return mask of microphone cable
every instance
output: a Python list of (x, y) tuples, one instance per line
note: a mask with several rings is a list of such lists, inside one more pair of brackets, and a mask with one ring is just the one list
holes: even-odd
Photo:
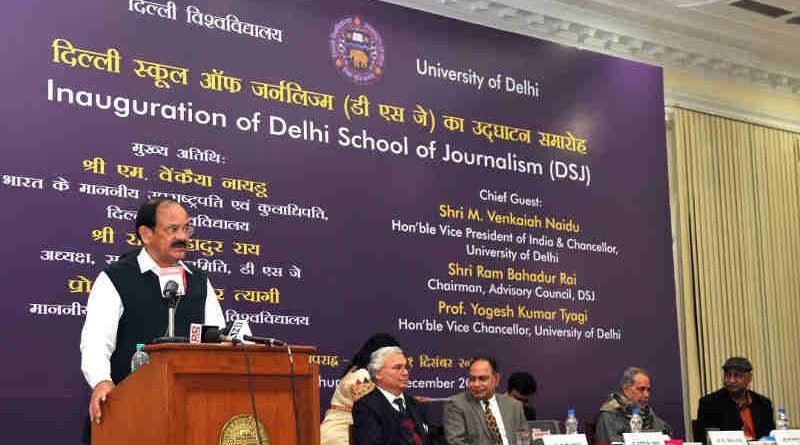
[[(290, 381), (293, 409), (295, 421), (296, 444), (301, 445), (301, 431), (299, 419), (299, 411), (296, 393), (296, 386), (294, 366), (293, 355), (290, 345), (286, 344), (290, 369)], [(258, 423), (258, 418), (255, 400), (255, 393), (252, 380), (252, 371), (247, 347), (244, 342), (239, 342), (242, 346), (245, 357), (247, 373), (248, 385), (253, 415), (255, 419), (255, 427), (257, 436), (258, 444), (263, 445), (260, 429)]]
[(301, 445), (301, 435), (299, 417), (298, 407), (296, 395), (295, 377), (293, 357), (292, 351), (290, 346), (287, 342), (286, 347), (287, 349), (290, 367), (290, 381), (292, 398), (294, 413), (295, 421), (296, 437), (296, 441), (297, 445)]
[(246, 364), (248, 385), (252, 411), (253, 413), (255, 427), (258, 443), (258, 445), (263, 445), (259, 424), (259, 419), (257, 413), (255, 398), (255, 394), (253, 386), (252, 377), (252, 371), (248, 351), (245, 342), (240, 342), (244, 353)]

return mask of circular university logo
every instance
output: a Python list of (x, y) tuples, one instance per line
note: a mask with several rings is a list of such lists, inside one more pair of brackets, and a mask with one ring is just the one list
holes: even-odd
[(337, 70), (352, 81), (358, 84), (369, 84), (374, 82), (382, 75), (385, 57), (382, 39), (376, 30), (369, 24), (363, 21), (357, 16), (343, 18), (333, 26), (330, 38), (330, 46), (331, 56)]
[[(260, 420), (249, 414), (240, 414), (232, 417), (227, 421), (220, 432), (219, 441), (219, 445), (246, 445), (259, 442), (259, 437), (265, 445), (270, 445), (271, 443), (269, 432), (265, 425)], [(258, 432), (255, 431), (258, 427)]]

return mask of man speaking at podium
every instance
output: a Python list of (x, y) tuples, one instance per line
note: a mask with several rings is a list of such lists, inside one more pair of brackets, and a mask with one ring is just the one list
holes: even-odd
[(177, 201), (159, 196), (146, 201), (139, 209), (135, 222), (137, 236), (145, 247), (124, 255), (116, 262), (106, 267), (95, 280), (87, 302), (87, 313), (81, 336), (81, 368), (88, 385), (93, 388), (89, 406), (89, 419), (100, 424), (102, 413), (102, 405), (111, 389), (130, 373), (130, 365), (137, 343), (148, 343), (157, 337), (164, 336), (167, 329), (168, 300), (163, 298), (164, 278), (167, 274), (181, 282), (184, 292), (175, 314), (175, 336), (186, 336), (189, 323), (203, 323), (224, 328), (225, 320), (212, 285), (204, 272), (180, 261), (185, 257), (193, 230), (186, 211)]

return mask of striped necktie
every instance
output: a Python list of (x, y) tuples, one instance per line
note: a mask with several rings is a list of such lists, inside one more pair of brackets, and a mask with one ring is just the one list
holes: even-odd
[(398, 406), (401, 417), (402, 425), (406, 430), (409, 434), (409, 438), (413, 440), (414, 445), (423, 445), (423, 440), (416, 431), (415, 427), (414, 422), (405, 406), (404, 401), (402, 397), (397, 397), (392, 402)]
[(394, 405), (395, 404), (396, 404), (401, 415), (405, 417), (407, 415), (407, 411), (405, 407), (403, 398), (402, 397), (398, 397), (393, 400)]

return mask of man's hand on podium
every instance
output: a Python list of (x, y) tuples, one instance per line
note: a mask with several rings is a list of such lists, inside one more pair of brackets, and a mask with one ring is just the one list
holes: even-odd
[(106, 401), (107, 394), (116, 386), (109, 380), (105, 380), (98, 383), (93, 389), (89, 406), (89, 412), (91, 421), (99, 424), (101, 422), (102, 412), (101, 404)]

